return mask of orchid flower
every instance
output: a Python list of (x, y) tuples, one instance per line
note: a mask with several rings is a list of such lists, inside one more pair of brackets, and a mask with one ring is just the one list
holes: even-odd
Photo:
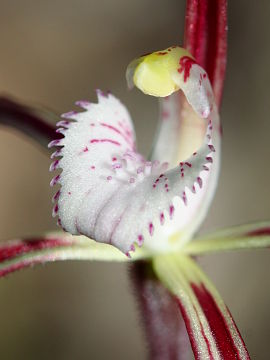
[[(16, 270), (35, 264), (67, 259), (111, 261), (133, 263), (139, 267), (145, 263), (149, 271), (143, 274), (145, 283), (138, 283), (139, 297), (146, 294), (142, 308), (146, 315), (145, 319), (150, 345), (152, 358), (169, 359), (180, 358), (182, 352), (177, 347), (178, 328), (172, 336), (170, 327), (176, 320), (162, 315), (162, 310), (168, 311), (173, 303), (173, 317), (178, 318), (182, 314), (196, 359), (250, 359), (246, 347), (228, 309), (214, 286), (196, 263), (193, 256), (225, 251), (268, 247), (270, 243), (270, 222), (240, 226), (223, 230), (193, 239), (206, 216), (216, 188), (220, 166), (222, 133), (219, 112), (226, 61), (226, 0), (196, 1), (189, 0), (187, 4), (185, 47), (176, 46), (144, 55), (131, 62), (127, 69), (126, 75), (129, 88), (135, 86), (144, 93), (159, 98), (161, 111), (159, 127), (149, 158), (145, 159), (137, 150), (135, 132), (131, 118), (125, 106), (113, 94), (97, 91), (98, 102), (80, 101), (76, 103), (84, 111), (65, 113), (57, 124), (56, 139), (50, 142), (49, 147), (57, 147), (50, 170), (62, 169), (53, 177), (51, 185), (61, 185), (53, 197), (54, 204), (53, 213), (64, 232), (50, 233), (38, 239), (15, 240), (0, 246), (0, 276), (4, 276)], [(48, 114), (35, 111), (3, 99), (0, 103), (0, 112), (7, 125), (15, 125), (35, 138), (43, 145), (52, 138), (53, 130), (46, 122)], [(152, 289), (147, 294), (147, 284), (151, 284)], [(152, 305), (156, 295), (157, 305)]]

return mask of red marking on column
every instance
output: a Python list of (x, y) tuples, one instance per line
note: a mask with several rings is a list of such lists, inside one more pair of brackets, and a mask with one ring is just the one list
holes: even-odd
[(180, 58), (179, 62), (180, 68), (179, 67), (178, 72), (181, 74), (183, 71), (184, 78), (184, 82), (186, 82), (190, 75), (190, 71), (192, 66), (197, 63), (195, 61), (195, 60), (187, 56), (184, 56)]

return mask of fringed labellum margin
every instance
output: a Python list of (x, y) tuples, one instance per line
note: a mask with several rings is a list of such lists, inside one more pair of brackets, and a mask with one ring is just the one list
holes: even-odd
[[(53, 214), (58, 216), (58, 222), (64, 229), (72, 234), (83, 234), (98, 241), (114, 245), (127, 255), (143, 243), (154, 251), (169, 251), (180, 247), (180, 241), (170, 241), (169, 232), (174, 228), (170, 222), (179, 207), (182, 219), (179, 230), (179, 216), (176, 220), (178, 232), (190, 219), (190, 214), (194, 214), (194, 199), (199, 199), (205, 191), (204, 183), (209, 175), (216, 150), (217, 119), (218, 118), (209, 81), (205, 72), (193, 61), (187, 65), (186, 51), (176, 46), (164, 56), (158, 55), (165, 59), (168, 55), (171, 60), (161, 64), (151, 61), (156, 53), (146, 56), (140, 66), (150, 57), (146, 72), (139, 73), (136, 80), (150, 87), (153, 77), (153, 88), (159, 88), (155, 81), (158, 76), (159, 71), (168, 68), (171, 79), (177, 82), (177, 87), (182, 89), (192, 106), (201, 117), (206, 118), (207, 130), (201, 147), (174, 168), (167, 162), (160, 163), (158, 159), (148, 162), (136, 151), (135, 135), (131, 119), (125, 107), (114, 96), (98, 91), (98, 103), (78, 102), (77, 104), (86, 110), (82, 113), (71, 112), (63, 115), (64, 120), (59, 122), (57, 132), (61, 132), (65, 137), (51, 142), (49, 146), (60, 147), (52, 157), (63, 157), (54, 161), (51, 166), (51, 171), (62, 167), (62, 173), (55, 176), (50, 184), (60, 184), (61, 188), (54, 197), (55, 203)], [(185, 56), (183, 61), (183, 51)], [(135, 74), (140, 70), (135, 70)]]

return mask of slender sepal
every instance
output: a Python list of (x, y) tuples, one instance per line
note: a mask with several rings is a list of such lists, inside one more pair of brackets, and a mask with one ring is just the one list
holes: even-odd
[(193, 241), (185, 245), (182, 251), (190, 255), (200, 255), (212, 253), (236, 250), (244, 250), (266, 248), (270, 248), (270, 222), (259, 222), (261, 223), (250, 224), (238, 226), (218, 231), (208, 234)]
[(176, 297), (187, 328), (194, 354), (196, 359), (204, 360), (211, 359), (240, 359), (238, 360), (250, 359), (244, 343), (228, 309), (213, 285), (202, 271), (190, 257), (173, 255), (169, 256), (158, 257), (154, 259), (154, 269), (157, 275), (160, 279)]
[(32, 108), (18, 103), (13, 100), (3, 97), (0, 100), (0, 125), (8, 126), (25, 134), (36, 141), (40, 145), (47, 149), (47, 144), (53, 139), (63, 137), (59, 134), (55, 135), (55, 128), (54, 124), (57, 120), (57, 116), (51, 112), (45, 110)]
[[(59, 232), (60, 233), (52, 233), (42, 237), (17, 240), (8, 241), (0, 245), (0, 277), (5, 276), (15, 271), (38, 264), (42, 264), (62, 260), (82, 260), (105, 261), (117, 261), (115, 262), (129, 261), (129, 259), (121, 253), (121, 252), (110, 245), (105, 244), (101, 244), (82, 236), (78, 236), (76, 237), (64, 234)], [(141, 249), (139, 249), (133, 256), (132, 260), (146, 258), (150, 255)]]

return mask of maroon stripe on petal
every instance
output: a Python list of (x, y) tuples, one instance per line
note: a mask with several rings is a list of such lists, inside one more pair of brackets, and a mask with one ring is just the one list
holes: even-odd
[[(211, 294), (206, 288), (203, 284), (197, 285), (193, 283), (191, 286), (208, 321), (212, 334), (215, 339), (217, 347), (219, 351), (223, 358), (227, 360), (232, 359), (241, 359), (241, 355), (235, 344), (230, 330), (227, 325), (226, 320), (220, 310), (215, 300)], [(239, 337), (242, 339), (240, 333), (238, 332)]]

